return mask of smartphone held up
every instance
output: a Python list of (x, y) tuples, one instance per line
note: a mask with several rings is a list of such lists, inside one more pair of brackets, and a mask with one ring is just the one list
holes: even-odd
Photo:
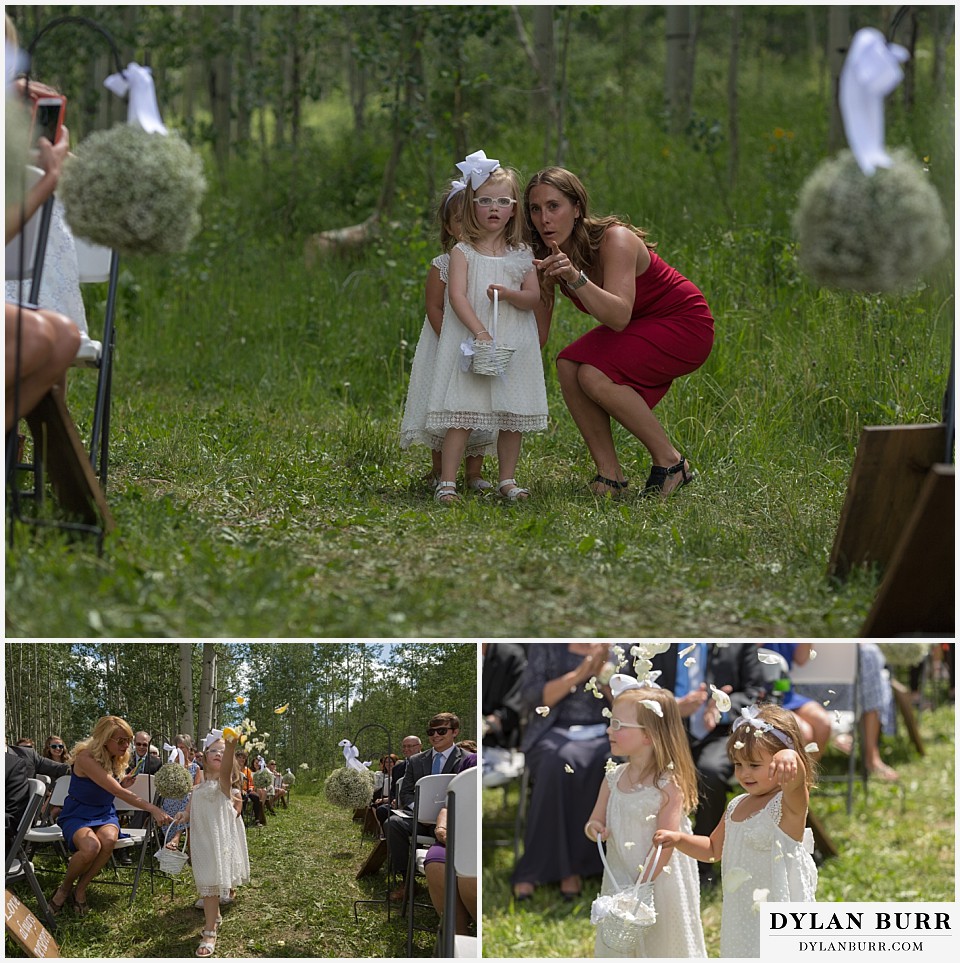
[(66, 105), (66, 98), (60, 95), (46, 95), (32, 98), (33, 104), (30, 141), (31, 147), (36, 148), (40, 137), (44, 137), (52, 144), (56, 144), (59, 137), (64, 118)]

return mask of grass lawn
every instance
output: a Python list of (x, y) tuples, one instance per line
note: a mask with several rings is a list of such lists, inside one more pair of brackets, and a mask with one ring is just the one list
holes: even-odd
[[(223, 922), (216, 951), (216, 957), (406, 957), (406, 923), (395, 904), (389, 923), (381, 906), (359, 906), (359, 923), (354, 916), (354, 900), (383, 898), (386, 886), (384, 872), (358, 881), (355, 875), (375, 844), (368, 838), (361, 840), (359, 824), (352, 822), (349, 811), (332, 807), (321, 796), (293, 794), (289, 810), (278, 809), (265, 828), (247, 830), (252, 881), (240, 890), (235, 904), (223, 908)], [(82, 919), (66, 911), (60, 918), (55, 936), (63, 957), (106, 958), (137, 957), (176, 958), (193, 956), (200, 939), (202, 912), (192, 907), (196, 896), (189, 867), (178, 878), (172, 898), (169, 883), (157, 877), (154, 895), (150, 894), (149, 877), (143, 878), (133, 909), (128, 909), (129, 889), (93, 884), (87, 894), (92, 912)], [(433, 956), (437, 920), (432, 911), (418, 910), (418, 923), (433, 928), (415, 931), (414, 956)], [(39, 876), (48, 898), (59, 882), (61, 871)], [(18, 883), (16, 892), (31, 910), (34, 902), (27, 885)], [(7, 937), (6, 956), (24, 956), (23, 952)], [(123, 877), (132, 879), (132, 870), (122, 870)]]
[[(953, 704), (921, 715), (921, 729), (927, 756), (920, 757), (906, 736), (901, 720), (897, 737), (884, 738), (883, 759), (898, 770), (902, 779), (896, 784), (870, 780), (866, 792), (860, 782), (855, 789), (853, 812), (848, 818), (843, 797), (815, 792), (810, 803), (841, 854), (820, 865), (817, 901), (882, 901), (951, 902), (955, 900), (955, 717)], [(585, 880), (583, 897), (573, 905), (562, 901), (557, 886), (540, 887), (530, 902), (517, 904), (512, 900), (509, 878), (513, 862), (512, 846), (491, 846), (494, 839), (512, 840), (517, 791), (512, 786), (505, 800), (503, 788), (483, 791), (484, 836), (483, 863), (483, 954), (490, 957), (536, 958), (592, 957), (595, 931), (590, 922), (590, 904), (599, 891), (600, 878)], [(702, 917), (708, 956), (719, 956), (721, 892), (702, 894)], [(842, 773), (846, 759), (831, 749), (824, 760), (824, 773)]]

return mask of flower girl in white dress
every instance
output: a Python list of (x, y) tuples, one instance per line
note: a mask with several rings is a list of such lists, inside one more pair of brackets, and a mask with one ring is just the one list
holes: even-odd
[(245, 828), (241, 817), (242, 797), (239, 787), (239, 771), (235, 764), (237, 732), (229, 728), (223, 731), (213, 729), (205, 740), (203, 754), (203, 781), (192, 790), (187, 809), (177, 817), (177, 822), (189, 822), (191, 867), (198, 893), (203, 902), (205, 921), (201, 942), (196, 952), (197, 957), (211, 957), (215, 950), (218, 927), (221, 921), (219, 910), (220, 900), (232, 898), (235, 888), (249, 881), (250, 871)]
[(677, 849), (701, 861), (722, 860), (723, 905), (721, 923), (720, 956), (726, 958), (760, 957), (760, 904), (767, 902), (815, 902), (818, 873), (812, 857), (813, 843), (811, 830), (805, 827), (810, 789), (815, 783), (816, 764), (807, 752), (793, 714), (777, 705), (745, 707), (733, 725), (727, 748), (735, 767), (734, 774), (745, 791), (728, 804), (724, 818), (709, 837), (658, 829), (653, 842)]
[(647, 859), (653, 857), (653, 840), (656, 829), (690, 831), (689, 813), (697, 806), (697, 776), (676, 699), (668, 690), (640, 683), (628, 676), (614, 675), (609, 682), (613, 696), (612, 714), (608, 732), (612, 754), (627, 757), (628, 762), (615, 767), (608, 763), (608, 772), (585, 830), (588, 838), (606, 840), (606, 858), (613, 873), (605, 871), (600, 895), (608, 896), (637, 879), (643, 868), (653, 881), (656, 922), (645, 928), (630, 952), (607, 945), (602, 920), (598, 918), (595, 957), (705, 958), (706, 952), (700, 914), (699, 875), (694, 859), (665, 850), (650, 874)]

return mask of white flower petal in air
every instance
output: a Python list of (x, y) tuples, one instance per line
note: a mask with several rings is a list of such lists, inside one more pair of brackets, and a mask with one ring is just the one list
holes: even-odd
[(663, 867), (662, 872), (663, 873), (668, 875), (672, 873), (672, 867), (669, 865)]
[(679, 658), (684, 658), (697, 647), (697, 643), (693, 643), (680, 650), (678, 654)]
[(819, 751), (819, 745), (815, 742), (810, 742), (804, 746), (804, 750), (810, 753), (814, 753)]
[(809, 659), (811, 660), (815, 659), (817, 656), (817, 652), (814, 648), (810, 650)]
[(712, 696), (718, 708), (722, 712), (730, 711), (732, 703), (729, 694), (711, 685)]
[(542, 717), (548, 716), (550, 712), (550, 707), (546, 706), (540, 706), (535, 709), (536, 713)]
[(654, 813), (650, 814), (645, 817), (645, 821), (649, 821), (652, 819), (656, 819), (658, 814)]
[(828, 699), (823, 702), (823, 706), (826, 707), (830, 705), (831, 704), (831, 700)]
[(609, 707), (604, 707), (601, 712), (601, 715), (605, 718), (612, 718), (612, 712)]
[(745, 748), (745, 743), (741, 742), (739, 740), (735, 742), (733, 747), (735, 750), (739, 750)]
[(666, 767), (669, 770), (673, 771), (675, 768), (674, 761), (669, 761)]
[(770, 892), (769, 888), (765, 888), (761, 889), (755, 889), (753, 895), (754, 903), (752, 909), (754, 913), (759, 913), (761, 910), (761, 905), (767, 901)]
[(741, 867), (733, 867), (725, 871), (723, 877), (723, 884), (724, 892), (730, 894), (734, 893), (746, 882), (752, 878), (752, 874)]
[(693, 667), (696, 663), (696, 658), (692, 656), (684, 660), (684, 666), (688, 668)]
[(574, 770), (569, 764), (565, 764), (564, 768), (565, 772), (569, 774), (573, 774)]
[(660, 704), (653, 700), (640, 700), (640, 704), (646, 707), (656, 715), (661, 718), (663, 718), (663, 710)]
[(828, 689), (828, 694), (836, 695), (836, 690), (830, 689)]
[(605, 772), (609, 773), (615, 771), (617, 767), (617, 763), (611, 758), (608, 758), (605, 764)]
[(758, 653), (758, 659), (761, 663), (769, 665), (775, 665), (780, 661), (779, 656), (775, 653), (762, 651)]
[(626, 841), (623, 845), (625, 849), (630, 849), (634, 848), (636, 844), (635, 843), (634, 841)]

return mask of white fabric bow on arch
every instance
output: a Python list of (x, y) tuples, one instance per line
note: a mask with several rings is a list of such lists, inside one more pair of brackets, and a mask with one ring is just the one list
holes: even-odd
[(900, 64), (909, 59), (909, 53), (904, 47), (887, 42), (882, 33), (874, 28), (863, 28), (855, 34), (841, 72), (839, 88), (839, 101), (847, 140), (861, 170), (870, 177), (878, 167), (889, 168), (894, 164), (884, 147), (884, 98), (900, 84), (904, 76)]
[(112, 74), (105, 79), (104, 86), (113, 93), (120, 97), (129, 95), (127, 123), (141, 128), (149, 133), (168, 134), (167, 129), (163, 123), (159, 109), (151, 69), (131, 61), (123, 73)]
[(469, 180), (470, 186), (475, 190), (479, 188), (500, 165), (499, 160), (487, 158), (483, 149), (467, 155), (465, 160), (454, 165), (462, 172), (465, 181)]
[(163, 745), (163, 750), (169, 753), (168, 762), (173, 763), (178, 763), (181, 765), (185, 765), (185, 757), (183, 751), (177, 747), (167, 744), (165, 741)]
[(365, 764), (359, 761), (359, 751), (349, 740), (345, 739), (337, 743), (342, 748), (346, 766), (349, 768), (357, 769), (362, 771), (366, 769), (369, 763)]
[(630, 676), (623, 674), (615, 674), (610, 678), (609, 683), (612, 695), (614, 699), (618, 698), (622, 693), (633, 689), (654, 688), (660, 688), (655, 680), (660, 674), (659, 670), (656, 672), (651, 672), (648, 677), (643, 680), (638, 680)]

